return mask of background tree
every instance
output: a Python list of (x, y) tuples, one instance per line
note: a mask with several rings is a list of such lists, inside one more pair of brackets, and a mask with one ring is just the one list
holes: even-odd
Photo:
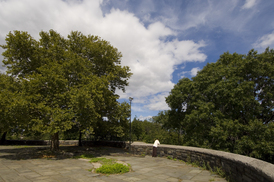
[[(208, 64), (191, 80), (184, 78), (173, 88), (166, 100), (171, 109), (169, 123), (175, 127), (180, 124), (182, 126), (184, 134), (184, 144), (195, 146), (206, 147), (238, 153), (262, 159), (268, 161), (273, 161), (274, 147), (274, 125), (273, 121), (274, 99), (272, 91), (274, 88), (274, 51), (267, 48), (264, 53), (258, 54), (253, 49), (246, 55), (224, 53), (217, 62)], [(187, 108), (182, 110), (182, 106)]]
[[(160, 111), (157, 116), (152, 117), (153, 122), (154, 122), (160, 125), (162, 128), (167, 134), (165, 134), (165, 137), (163, 142), (167, 144), (171, 144), (180, 145), (182, 144), (182, 135), (183, 131), (182, 127), (182, 123), (177, 123), (175, 119), (176, 117), (176, 115), (172, 115), (170, 110), (165, 110), (167, 111)], [(175, 118), (171, 117), (174, 116)]]

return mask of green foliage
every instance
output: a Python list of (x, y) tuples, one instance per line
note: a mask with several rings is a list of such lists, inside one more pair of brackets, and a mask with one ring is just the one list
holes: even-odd
[(171, 109), (164, 115), (168, 115), (168, 120), (165, 125), (171, 127), (176, 130), (182, 130), (183, 140), (183, 144), (193, 146), (217, 149), (241, 154), (257, 158), (271, 162), (274, 162), (273, 153), (274, 155), (274, 125), (274, 96), (272, 93), (274, 89), (274, 50), (267, 49), (259, 55), (256, 51), (252, 50), (246, 55), (224, 53), (216, 63), (207, 64), (196, 76), (191, 79), (185, 78), (181, 79), (174, 87), (166, 99), (167, 103)]
[(156, 137), (157, 138), (158, 138), (161, 143), (170, 144), (178, 144), (178, 136), (176, 132), (174, 130), (165, 128), (162, 123), (161, 123), (154, 119), (157, 117), (153, 117), (150, 121), (146, 120), (142, 121), (138, 119), (135, 117), (132, 122), (132, 137), (133, 141), (141, 141), (149, 143), (153, 143)]
[[(128, 84), (128, 80), (131, 75), (129, 67), (125, 66), (121, 66), (121, 53), (108, 42), (96, 36), (86, 36), (79, 32), (71, 32), (66, 39), (52, 29), (48, 32), (41, 31), (39, 40), (38, 41), (31, 37), (27, 32), (19, 31), (10, 32), (6, 38), (6, 45), (0, 45), (5, 50), (2, 54), (4, 57), (3, 63), (8, 67), (7, 72), (12, 79), (18, 78), (12, 85), (16, 84), (21, 86), (15, 89), (6, 89), (5, 93), (10, 95), (6, 105), (0, 107), (6, 111), (0, 113), (10, 126), (17, 125), (16, 129), (21, 128), (22, 122), (28, 120), (24, 131), (34, 131), (43, 134), (48, 133), (53, 136), (52, 140), (58, 140), (58, 133), (63, 133), (75, 126), (79, 134), (87, 132), (95, 132), (102, 131), (105, 133), (116, 132), (114, 135), (124, 136), (126, 132), (128, 124), (127, 118), (129, 107), (127, 104), (119, 104), (116, 100), (120, 97), (115, 94), (116, 89), (120, 89), (124, 91)], [(2, 125), (0, 129), (4, 131), (10, 130), (7, 126)], [(104, 126), (109, 124), (112, 125), (110, 131), (105, 131), (108, 127)], [(16, 117), (10, 118), (12, 111)], [(1, 75), (1, 79), (9, 80)], [(105, 122), (104, 118), (108, 118), (108, 122)], [(100, 128), (100, 130), (95, 130), (95, 128)], [(5, 81), (4, 83), (11, 84)]]
[(115, 159), (97, 158), (93, 158), (89, 161), (93, 163), (98, 162), (102, 164), (102, 166), (101, 167), (96, 169), (97, 174), (98, 173), (109, 174), (116, 174), (129, 172), (130, 168), (130, 165), (125, 165), (118, 163), (116, 163), (117, 160)]
[(129, 167), (122, 164), (116, 163), (115, 164), (107, 165), (102, 165), (100, 168), (96, 169), (97, 174), (98, 173), (109, 174), (119, 174), (129, 172)]
[(23, 94), (24, 94), (22, 90), (22, 84), (19, 79), (0, 73), (0, 101), (1, 99), (0, 108), (0, 134), (7, 133), (7, 137), (10, 136), (15, 136), (20, 137), (19, 135), (23, 133), (23, 129), (28, 126), (27, 125), (29, 119), (28, 115), (29, 109), (28, 107), (29, 105), (26, 100)]

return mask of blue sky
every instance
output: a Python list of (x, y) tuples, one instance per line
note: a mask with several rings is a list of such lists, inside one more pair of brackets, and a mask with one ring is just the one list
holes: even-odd
[[(34, 38), (39, 39), (38, 33), (42, 30), (46, 31), (53, 29), (65, 36), (73, 30), (80, 31), (85, 34), (97, 35), (108, 41), (123, 54), (122, 64), (130, 67), (133, 74), (125, 93), (117, 92), (121, 97), (120, 101), (128, 101), (128, 97), (133, 97), (132, 108), (132, 115), (144, 119), (157, 115), (158, 111), (168, 109), (165, 98), (180, 78), (187, 77), (192, 77), (208, 63), (216, 62), (221, 54), (225, 52), (245, 54), (252, 48), (261, 52), (267, 47), (274, 48), (274, 0), (268, 0), (142, 0), (0, 0), (0, 44), (4, 44), (5, 35), (10, 31), (17, 30), (28, 31)], [(1, 66), (0, 71), (4, 72), (5, 68)]]

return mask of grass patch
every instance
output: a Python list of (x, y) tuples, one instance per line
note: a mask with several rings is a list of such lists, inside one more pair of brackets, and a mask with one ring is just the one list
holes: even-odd
[(115, 164), (116, 160), (114, 159), (99, 158), (93, 158), (89, 161), (92, 163), (94, 163), (98, 162), (102, 164), (103, 165)]
[[(89, 161), (92, 163), (99, 163), (103, 165), (101, 167), (96, 169), (95, 172), (97, 173), (108, 174), (106, 175), (113, 174), (118, 174), (125, 173), (130, 171), (131, 167), (129, 164), (125, 165), (118, 163), (115, 162), (117, 161), (116, 159), (98, 158), (93, 158)], [(92, 168), (91, 170), (88, 171), (92, 171)]]
[(103, 165), (99, 168), (97, 169), (96, 170), (97, 173), (110, 174), (117, 174), (129, 172), (130, 169), (129, 166), (127, 166), (122, 164), (117, 163), (113, 164), (109, 164)]

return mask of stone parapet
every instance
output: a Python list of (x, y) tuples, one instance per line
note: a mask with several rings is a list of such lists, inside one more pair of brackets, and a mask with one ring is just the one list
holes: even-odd
[[(160, 145), (157, 150), (157, 155), (163, 157), (170, 157), (185, 161), (199, 162), (201, 166), (204, 164), (209, 165), (213, 169), (217, 167), (223, 169), (227, 176), (234, 180), (238, 182), (274, 182), (274, 165), (270, 163), (264, 161), (249, 157), (241, 155), (220, 151), (215, 150), (184, 146), (168, 145)], [(152, 155), (152, 144), (148, 144), (140, 142), (134, 142), (131, 146), (131, 152), (136, 155)]]

